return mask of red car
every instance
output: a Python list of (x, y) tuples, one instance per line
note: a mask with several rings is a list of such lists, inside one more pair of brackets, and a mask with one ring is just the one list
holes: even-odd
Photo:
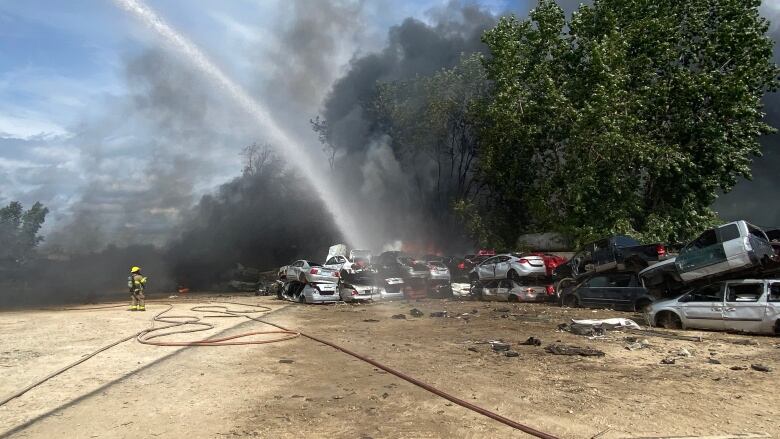
[(546, 272), (548, 276), (552, 276), (554, 269), (563, 264), (567, 262), (567, 259), (557, 255), (540, 252), (533, 252), (528, 254), (542, 257), (546, 268)]

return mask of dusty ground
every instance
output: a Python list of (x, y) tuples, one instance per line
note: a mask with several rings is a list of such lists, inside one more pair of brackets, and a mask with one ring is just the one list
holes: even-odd
[[(624, 332), (595, 340), (556, 331), (557, 325), (572, 318), (639, 317), (619, 312), (563, 309), (544, 305), (516, 305), (443, 301), (322, 306), (289, 304), (269, 298), (237, 298), (245, 303), (263, 303), (275, 309), (265, 319), (334, 341), (499, 414), (564, 438), (616, 438), (761, 432), (780, 437), (780, 374), (780, 338), (685, 331), (685, 335), (702, 335), (703, 343), (648, 337), (649, 348), (627, 351)], [(0, 408), (0, 437), (197, 438), (232, 437), (295, 438), (306, 437), (351, 438), (484, 438), (529, 436), (453, 404), (342, 353), (303, 338), (275, 344), (254, 346), (177, 348), (141, 345), (133, 340), (106, 351)], [(142, 314), (115, 309), (73, 311), (39, 310), (0, 312), (0, 398), (101, 346), (148, 327), (152, 314), (165, 308), (158, 303)], [(606, 351), (605, 357), (566, 357), (547, 354), (543, 347), (558, 341)], [(264, 329), (262, 324), (239, 319), (211, 318), (222, 335)], [(492, 352), (483, 341), (498, 339), (512, 343), (520, 357), (510, 358)], [(205, 315), (188, 309), (208, 299), (202, 297), (175, 304), (175, 314)], [(395, 320), (392, 314), (407, 313), (414, 306), (426, 312), (426, 317)], [(759, 363), (776, 368), (770, 373), (729, 368)], [(691, 351), (692, 357), (678, 357), (672, 366), (659, 363), (682, 348)], [(469, 318), (431, 318), (427, 313), (446, 309), (453, 316), (468, 312)], [(541, 338), (542, 347), (516, 345), (530, 336)], [(734, 341), (753, 339), (758, 345), (738, 345)], [(710, 364), (709, 357), (718, 358), (723, 364)]]

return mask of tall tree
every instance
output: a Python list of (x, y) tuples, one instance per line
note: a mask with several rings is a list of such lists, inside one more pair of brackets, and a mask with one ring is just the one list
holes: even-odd
[(32, 256), (35, 248), (43, 239), (38, 233), (48, 213), (48, 209), (38, 202), (25, 212), (21, 203), (15, 201), (0, 209), (0, 267), (6, 269), (17, 269), (24, 265)]
[(731, 190), (739, 177), (749, 178), (752, 158), (760, 155), (759, 137), (774, 130), (763, 121), (761, 97), (778, 86), (778, 70), (772, 61), (772, 42), (767, 36), (768, 22), (759, 15), (760, 0), (596, 0), (592, 6), (581, 6), (568, 23), (560, 7), (552, 0), (541, 0), (527, 21), (508, 16), (483, 36), (491, 52), (484, 65), (494, 85), (493, 98), (484, 113), (485, 130), (481, 133), (480, 179), (490, 188), (492, 204), (472, 222), (513, 231), (515, 236), (503, 234), (507, 245), (522, 231), (558, 230), (581, 240), (608, 233), (625, 232), (649, 239), (683, 240), (717, 219), (710, 207), (718, 192)]

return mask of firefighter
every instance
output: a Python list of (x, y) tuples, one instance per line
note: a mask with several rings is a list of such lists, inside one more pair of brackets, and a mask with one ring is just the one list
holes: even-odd
[(147, 280), (148, 279), (141, 274), (141, 269), (137, 266), (133, 266), (130, 271), (130, 274), (128, 278), (128, 286), (131, 297), (131, 305), (129, 309), (131, 311), (145, 311), (144, 292)]

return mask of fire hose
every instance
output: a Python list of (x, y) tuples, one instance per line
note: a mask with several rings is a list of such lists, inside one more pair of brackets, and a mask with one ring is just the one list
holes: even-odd
[[(251, 308), (242, 310), (232, 310), (222, 305), (205, 305), (193, 307), (190, 311), (213, 313), (207, 317), (241, 317), (275, 327), (279, 331), (254, 331), (225, 337), (183, 342), (163, 342), (155, 339), (176, 334), (199, 332), (214, 329), (215, 325), (201, 321), (201, 318), (194, 316), (165, 316), (174, 306), (168, 303), (168, 308), (155, 315), (152, 320), (152, 326), (156, 322), (167, 323), (167, 325), (149, 328), (104, 346), (0, 401), (1, 406), (51, 379), (106, 350), (131, 339), (136, 338), (140, 343), (159, 346), (212, 346), (235, 345), (266, 344), (288, 340), (300, 336), (325, 345), (367, 363), (449, 401), (513, 428), (542, 439), (559, 439), (558, 437), (538, 430), (456, 397), (433, 386), (376, 361), (331, 342), (309, 334), (294, 331), (277, 324), (253, 317), (252, 313), (272, 311), (270, 307), (234, 302), (219, 302), (230, 305), (238, 305)], [(245, 341), (233, 341), (245, 337), (266, 334), (283, 334), (277, 338)], [(198, 328), (159, 332), (186, 325), (194, 325)], [(118, 306), (92, 307), (92, 309), (112, 308)]]

